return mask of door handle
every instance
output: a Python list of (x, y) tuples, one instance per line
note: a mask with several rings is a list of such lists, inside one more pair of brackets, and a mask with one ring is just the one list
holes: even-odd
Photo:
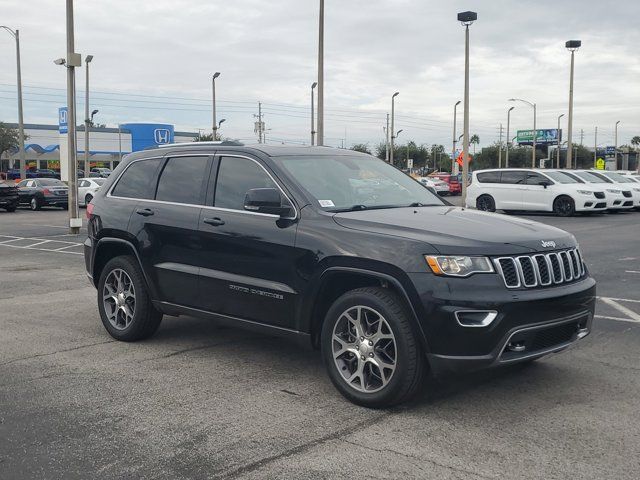
[(145, 217), (154, 215), (154, 211), (148, 208), (143, 208), (145, 209), (138, 209), (137, 208), (136, 213)]
[(218, 217), (213, 217), (215, 218), (204, 218), (203, 221), (205, 223), (214, 226), (220, 226), (225, 224), (224, 220)]

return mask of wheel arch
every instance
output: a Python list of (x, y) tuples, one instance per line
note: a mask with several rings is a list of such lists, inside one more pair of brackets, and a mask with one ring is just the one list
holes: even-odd
[(102, 271), (109, 260), (118, 256), (127, 255), (135, 257), (142, 272), (147, 287), (152, 294), (152, 298), (155, 298), (154, 291), (142, 264), (139, 254), (133, 243), (125, 239), (114, 237), (103, 237), (97, 241), (93, 256), (91, 271), (93, 285), (97, 288)]
[(418, 314), (415, 309), (408, 290), (399, 279), (392, 275), (378, 271), (356, 267), (338, 266), (333, 266), (324, 270), (320, 276), (319, 285), (311, 302), (312, 308), (308, 319), (309, 323), (308, 327), (311, 337), (311, 341), (314, 348), (320, 348), (320, 335), (325, 318), (327, 312), (336, 299), (347, 292), (361, 287), (372, 286), (387, 288), (397, 294), (405, 303), (413, 330), (425, 354), (430, 351), (428, 345), (426, 337), (418, 319)]

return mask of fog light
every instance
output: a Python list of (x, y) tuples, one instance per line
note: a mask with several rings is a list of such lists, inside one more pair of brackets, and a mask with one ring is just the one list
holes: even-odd
[(459, 324), (464, 327), (485, 327), (489, 325), (494, 321), (498, 314), (496, 311), (472, 310), (468, 310), (464, 311), (456, 311), (455, 314), (456, 319)]

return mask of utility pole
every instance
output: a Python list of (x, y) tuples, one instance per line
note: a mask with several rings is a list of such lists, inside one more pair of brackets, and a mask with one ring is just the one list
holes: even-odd
[(318, 107), (317, 130), (317, 145), (321, 146), (324, 145), (324, 0), (320, 0), (319, 11), (319, 35), (318, 58)]
[(263, 119), (262, 121), (263, 115), (261, 109), (261, 102), (259, 102), (258, 105), (258, 115), (253, 114), (254, 118), (257, 118), (257, 122), (255, 124), (254, 133), (258, 133), (258, 143), (263, 143), (263, 138), (264, 126)]
[(76, 128), (75, 67), (81, 67), (81, 58), (80, 54), (75, 53), (74, 38), (74, 27), (73, 0), (66, 0), (67, 59), (66, 61), (67, 75), (68, 130), (68, 194), (69, 234), (78, 234), (82, 225), (82, 220), (79, 216), (77, 192), (77, 145)]
[(581, 147), (583, 145), (584, 135), (584, 131), (582, 128), (580, 131), (580, 143)]
[(597, 138), (598, 128), (596, 125), (595, 129), (594, 144), (594, 167), (596, 167), (597, 157)]
[(570, 76), (569, 99), (568, 121), (567, 126), (568, 133), (567, 138), (567, 155), (566, 168), (573, 168), (572, 156), (573, 152), (572, 143), (573, 110), (573, 101), (574, 79), (574, 58), (575, 52), (581, 45), (581, 40), (571, 40), (566, 42), (565, 46), (571, 53)]
[(84, 134), (85, 136), (85, 156), (84, 154), (85, 162), (85, 172), (89, 170), (89, 130), (91, 126), (91, 122), (89, 110), (89, 65), (92, 61), (93, 55), (87, 55), (85, 58), (85, 65), (86, 69), (85, 78), (85, 130)]
[(502, 168), (502, 145), (503, 127), (502, 123), (500, 123), (499, 130), (499, 138), (498, 159), (498, 168)]
[(390, 162), (393, 166), (394, 160), (394, 141), (396, 136), (395, 129), (395, 98), (400, 92), (395, 92), (392, 96), (391, 120), (391, 129), (390, 152)]
[(506, 140), (505, 145), (505, 168), (509, 168), (509, 157), (510, 135), (510, 115), (511, 111), (516, 107), (514, 107), (513, 106), (508, 109), (507, 116)]
[(454, 105), (454, 109), (453, 132), (453, 143), (451, 161), (451, 172), (452, 176), (455, 172), (456, 158), (455, 151), (456, 153), (456, 131), (457, 111), (457, 107), (462, 101), (457, 101)]
[(561, 142), (560, 133), (560, 121), (564, 114), (562, 114), (558, 116), (557, 121), (558, 119), (558, 124), (557, 128), (558, 132), (557, 154), (557, 158), (556, 167), (558, 169), (560, 169), (560, 140)]
[(389, 148), (389, 113), (387, 113), (386, 116), (385, 140), (385, 160), (388, 164), (390, 161), (390, 156), (389, 158), (390, 153)]
[(314, 114), (315, 116), (314, 107), (314, 90), (317, 85), (317, 82), (313, 82), (311, 86), (311, 146), (314, 146), (315, 142), (315, 135), (316, 133), (314, 123)]
[[(618, 169), (618, 125), (621, 121), (616, 121), (615, 126), (615, 145), (614, 149), (615, 161), (615, 168)], [(624, 171), (624, 167), (622, 164), (622, 168)]]
[(215, 82), (216, 78), (220, 76), (220, 72), (215, 72), (212, 78), (212, 126), (213, 140), (216, 141), (218, 140), (217, 132), (218, 128), (218, 125), (216, 117), (216, 87)]

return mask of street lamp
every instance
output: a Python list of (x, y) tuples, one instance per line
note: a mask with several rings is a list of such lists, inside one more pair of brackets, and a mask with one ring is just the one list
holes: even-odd
[(569, 97), (569, 104), (567, 134), (567, 157), (566, 168), (572, 168), (572, 134), (573, 112), (573, 90), (574, 68), (574, 56), (575, 52), (581, 45), (581, 40), (570, 40), (565, 43), (566, 48), (571, 52), (570, 82)]
[(391, 120), (391, 132), (390, 155), (390, 164), (394, 164), (394, 141), (397, 136), (398, 135), (394, 135), (395, 129), (394, 125), (395, 117), (395, 97), (399, 95), (399, 92), (395, 92), (392, 96)]
[(516, 107), (513, 106), (508, 109), (507, 114), (506, 140), (505, 151), (505, 168), (509, 168), (509, 152), (510, 138), (509, 134), (510, 130), (510, 115), (511, 111)]
[[(614, 149), (615, 161), (615, 168), (618, 169), (618, 126), (620, 122), (621, 121), (616, 121), (615, 126), (615, 145)], [(622, 164), (622, 169), (625, 170), (624, 166)]]
[(477, 20), (477, 13), (469, 11), (458, 13), (457, 18), (465, 28), (465, 73), (464, 96), (464, 108), (463, 149), (462, 196), (462, 206), (466, 206), (467, 183), (469, 162), (468, 156), (469, 140), (469, 27), (473, 22)]
[(563, 115), (565, 114), (562, 114), (557, 117), (558, 122), (557, 133), (558, 137), (557, 154), (557, 163), (556, 168), (560, 169), (560, 119), (565, 116)]
[(324, 0), (319, 0), (319, 32), (318, 55), (318, 96), (317, 141), (317, 145), (320, 146), (324, 145)]
[(215, 80), (220, 76), (220, 72), (215, 72), (212, 77), (212, 118), (213, 140), (216, 141), (217, 139), (217, 133), (218, 125), (216, 119), (216, 93)]
[(311, 86), (311, 146), (314, 146), (315, 142), (315, 132), (316, 134), (314, 123), (314, 90), (317, 85), (317, 82), (313, 82)]
[(462, 101), (457, 101), (454, 105), (454, 109), (453, 132), (453, 144), (451, 162), (451, 173), (454, 174), (455, 165), (456, 165), (455, 159), (456, 143), (456, 131), (457, 111), (457, 107), (461, 102)]
[(21, 68), (19, 34), (19, 29), (14, 30), (6, 26), (0, 26), (0, 29), (6, 30), (9, 34), (13, 36), (16, 45), (17, 79), (18, 109), (18, 120), (19, 142), (20, 149), (19, 152), (20, 165), (19, 169), (21, 178), (26, 178), (26, 167), (24, 143), (24, 130), (23, 107), (22, 91)]
[(532, 144), (533, 148), (532, 155), (532, 168), (536, 168), (536, 139), (537, 135), (536, 118), (537, 117), (536, 112), (536, 104), (526, 100), (515, 98), (513, 98), (508, 100), (514, 102), (519, 101), (527, 104), (533, 108), (533, 127)]
[(97, 113), (96, 109), (89, 119), (89, 65), (93, 59), (93, 55), (87, 55), (85, 58), (85, 66), (86, 70), (85, 77), (85, 132), (85, 171), (88, 167), (89, 163), (89, 130), (92, 124), (92, 118), (95, 113)]

